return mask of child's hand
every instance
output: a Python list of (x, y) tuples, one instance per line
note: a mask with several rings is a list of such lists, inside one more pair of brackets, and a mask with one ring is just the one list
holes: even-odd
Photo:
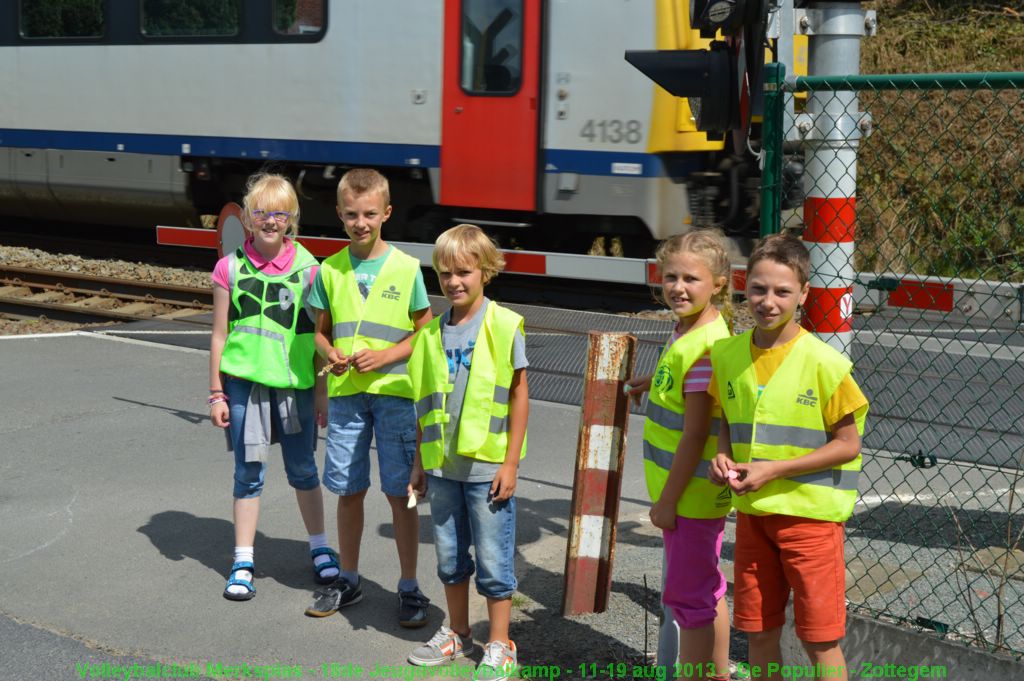
[(738, 466), (726, 454), (718, 453), (711, 462), (709, 472), (709, 478), (712, 483), (716, 485), (725, 485), (731, 479), (730, 472)]
[(316, 424), (321, 428), (326, 428), (328, 421), (328, 397), (325, 390), (317, 386), (314, 392), (314, 408)]
[(351, 355), (349, 359), (351, 366), (361, 373), (374, 371), (390, 363), (385, 350), (373, 350), (364, 348)]
[(727, 481), (729, 485), (738, 496), (750, 492), (754, 492), (778, 477), (776, 470), (776, 462), (768, 461), (738, 464), (734, 464), (733, 469), (735, 476), (729, 476)]
[(644, 376), (642, 377), (635, 377), (626, 381), (625, 382), (624, 390), (635, 405), (640, 405), (644, 393), (650, 390), (652, 376)]
[(407, 486), (407, 494), (410, 496), (414, 495), (418, 498), (423, 498), (427, 491), (427, 477), (423, 468), (418, 465), (414, 465), (411, 472), (409, 482)]
[(327, 355), (325, 369), (329, 370), (333, 375), (339, 376), (343, 375), (350, 367), (351, 357), (343, 354), (335, 348), (331, 348)]
[(213, 425), (220, 428), (225, 428), (229, 426), (229, 407), (227, 402), (220, 402), (210, 406), (210, 417)]
[(511, 498), (514, 494), (517, 483), (518, 466), (514, 463), (506, 462), (500, 466), (492, 482), (490, 493), (493, 501), (504, 501)]
[(674, 504), (664, 503), (664, 497), (654, 504), (649, 512), (649, 516), (653, 525), (658, 528), (663, 530), (670, 531), (676, 529), (676, 510)]

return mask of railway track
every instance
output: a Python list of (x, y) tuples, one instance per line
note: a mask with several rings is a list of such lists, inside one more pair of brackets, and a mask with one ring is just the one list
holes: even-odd
[(50, 319), (87, 324), (92, 323), (136, 321), (159, 318), (206, 326), (208, 322), (188, 318), (212, 310), (212, 291), (205, 289), (134, 281), (69, 272), (60, 272), (17, 267), (0, 267), (0, 312), (20, 318), (45, 316)]
[[(64, 253), (88, 258), (125, 260), (155, 265), (167, 265), (209, 272), (216, 261), (216, 253), (209, 250), (155, 245), (152, 230), (117, 228), (111, 227), (107, 237), (75, 237), (76, 231), (66, 224), (19, 224), (7, 224), (0, 231), (0, 244), (40, 249), (52, 253)], [(505, 272), (488, 285), (488, 296), (503, 302), (553, 306), (560, 308), (618, 313), (642, 311), (660, 307), (647, 286), (524, 275)], [(436, 278), (425, 270), (424, 279), (430, 293), (440, 294)]]

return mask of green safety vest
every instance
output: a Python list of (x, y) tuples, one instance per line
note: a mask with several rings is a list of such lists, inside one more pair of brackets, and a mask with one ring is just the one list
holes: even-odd
[[(459, 422), (457, 446), (457, 454), (488, 462), (504, 462), (508, 447), (508, 418), (510, 389), (514, 372), (511, 361), (512, 349), (516, 328), (523, 332), (523, 317), (491, 301), (488, 305), (473, 349), (472, 360)], [(448, 364), (441, 337), (440, 317), (436, 317), (419, 331), (414, 340), (414, 351), (410, 359), (410, 373), (413, 379), (417, 416), (422, 433), (420, 444), (422, 466), (428, 470), (440, 467), (447, 449), (444, 437), (444, 425), (450, 420), (445, 405), (452, 385), (449, 381)], [(525, 434), (519, 458), (526, 456), (526, 439)]]
[[(644, 469), (649, 494), (654, 503), (659, 500), (667, 480), (679, 443), (683, 435), (685, 404), (682, 381), (689, 368), (705, 354), (717, 340), (729, 337), (729, 328), (720, 314), (715, 320), (680, 337), (673, 343), (667, 344), (660, 357), (652, 382), (644, 427)], [(712, 420), (710, 430), (698, 465), (676, 504), (676, 515), (692, 518), (723, 518), (732, 509), (731, 494), (728, 486), (715, 486), (709, 481), (710, 462), (717, 453), (720, 409), (716, 403), (711, 412)]]
[(315, 384), (313, 360), (315, 323), (308, 309), (303, 306), (303, 294), (309, 288), (311, 270), (318, 262), (297, 240), (294, 245), (296, 251), (290, 272), (278, 275), (269, 275), (257, 269), (240, 246), (230, 257), (228, 268), (231, 299), (228, 314), (228, 332), (220, 364), (220, 372), (276, 388), (308, 389)]
[[(737, 462), (785, 460), (803, 456), (826, 444), (831, 436), (823, 415), (823, 409), (852, 369), (852, 363), (840, 353), (809, 333), (799, 338), (758, 397), (758, 382), (750, 350), (753, 331), (718, 342), (712, 350), (712, 364), (725, 416), (728, 420), (733, 459)], [(845, 521), (851, 515), (856, 499), (861, 457), (860, 452), (855, 459), (836, 467), (771, 481), (757, 491), (734, 496), (733, 503), (738, 510), (753, 514), (781, 514), (837, 522)], [(867, 404), (854, 414), (858, 432), (863, 436)]]
[[(333, 325), (333, 346), (347, 356), (361, 349), (382, 350), (392, 347), (413, 333), (414, 326), (409, 313), (409, 296), (413, 295), (416, 278), (420, 265), (418, 260), (392, 247), (365, 301), (359, 291), (347, 246), (346, 248), (323, 261), (321, 276), (329, 302)], [(387, 395), (410, 398), (412, 394), (406, 360), (401, 360), (364, 374), (352, 369), (339, 376), (329, 374), (328, 394), (333, 397), (364, 393)]]

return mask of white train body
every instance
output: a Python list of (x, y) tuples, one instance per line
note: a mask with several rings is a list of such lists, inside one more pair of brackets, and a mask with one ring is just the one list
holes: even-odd
[[(685, 175), (706, 169), (708, 153), (721, 148), (686, 126), (684, 112), (657, 113), (658, 97), (677, 103), (624, 61), (623, 51), (658, 47), (658, 22), (685, 9), (685, 3), (613, 0), (298, 0), (318, 13), (311, 31), (281, 35), (272, 30), (248, 31), (261, 12), (269, 22), (271, 0), (245, 0), (235, 36), (155, 38), (139, 31), (142, 1), (118, 3), (98, 37), (26, 38), (18, 1), (9, 3), (6, 34), (0, 36), (0, 86), (6, 94), (0, 110), (0, 214), (130, 224), (149, 221), (197, 224), (199, 213), (214, 212), (224, 200), (238, 198), (245, 175), (267, 166), (292, 174), (321, 205), (310, 207), (309, 216), (330, 214), (330, 193), (343, 167), (377, 166), (392, 180), (395, 209), (422, 216), (441, 209), (447, 219), (472, 218), (496, 225), (538, 225), (547, 216), (573, 216), (580, 227), (634, 220), (657, 238), (686, 229), (691, 220)], [(471, 90), (496, 87), (497, 95)], [(513, 17), (502, 25), (501, 10)]]

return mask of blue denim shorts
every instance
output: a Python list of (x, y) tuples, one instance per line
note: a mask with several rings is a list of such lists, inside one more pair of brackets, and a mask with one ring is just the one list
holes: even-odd
[(362, 492), (370, 487), (370, 464), (369, 453), (372, 436), (376, 445), (382, 492), (390, 496), (405, 497), (416, 452), (416, 418), (412, 400), (395, 396), (359, 393), (352, 395), (329, 398), (325, 464), (323, 478), (325, 487), (335, 494), (346, 496)]
[[(293, 434), (282, 433), (280, 418), (275, 409), (271, 409), (273, 425), (281, 446), (283, 461), (289, 485), (298, 490), (311, 490), (320, 485), (315, 455), (317, 432), (315, 422), (313, 389), (294, 391), (301, 424), (301, 432)], [(260, 496), (264, 483), (266, 463), (245, 461), (245, 448), (243, 438), (246, 406), (253, 383), (247, 380), (225, 375), (223, 387), (229, 399), (229, 424), (227, 434), (234, 451), (235, 463), (233, 496), (240, 499)]]
[(429, 475), (427, 479), (439, 578), (446, 586), (462, 583), (474, 574), (474, 562), (470, 555), (470, 545), (474, 547), (477, 565), (476, 584), (478, 593), (488, 598), (499, 599), (509, 598), (517, 588), (514, 566), (516, 523), (516, 497), (500, 502), (493, 502), (490, 497), (491, 482), (463, 482)]

